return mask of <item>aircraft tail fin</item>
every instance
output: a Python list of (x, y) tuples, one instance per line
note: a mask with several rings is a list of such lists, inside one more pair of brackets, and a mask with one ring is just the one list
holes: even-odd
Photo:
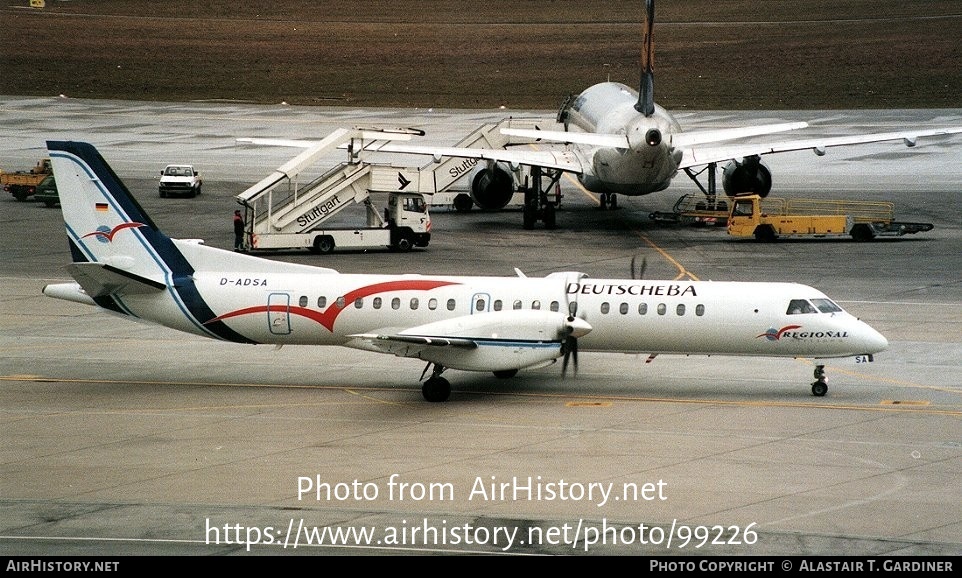
[(48, 148), (56, 180), (73, 263), (94, 263), (118, 276), (141, 280), (145, 284), (160, 288), (175, 284), (178, 278), (188, 277), (195, 271), (171, 239), (160, 231), (97, 150), (88, 143), (65, 141), (47, 141)]
[(641, 76), (638, 102), (635, 105), (635, 109), (648, 118), (655, 113), (654, 92), (654, 46), (653, 42), (654, 6), (654, 0), (646, 0), (645, 15), (643, 25), (644, 30), (641, 57)]

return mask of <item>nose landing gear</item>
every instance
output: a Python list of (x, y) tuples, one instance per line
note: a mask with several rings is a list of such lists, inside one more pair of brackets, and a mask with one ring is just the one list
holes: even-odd
[(817, 365), (814, 371), (814, 375), (815, 381), (811, 384), (812, 388), (812, 393), (814, 396), (821, 397), (826, 395), (828, 388), (827, 379), (825, 375), (824, 365)]

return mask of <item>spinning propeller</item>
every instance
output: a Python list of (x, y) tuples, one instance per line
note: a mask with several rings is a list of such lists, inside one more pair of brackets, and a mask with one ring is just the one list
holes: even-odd
[(562, 364), (562, 378), (566, 377), (567, 368), (569, 363), (569, 358), (572, 363), (574, 376), (577, 376), (578, 355), (578, 338), (586, 334), (592, 330), (591, 325), (586, 321), (576, 316), (577, 306), (576, 302), (572, 301), (568, 303), (569, 314), (565, 321), (563, 329), (565, 336), (562, 342), (563, 359)]
[(640, 270), (636, 271), (636, 256), (632, 256), (630, 268), (631, 270), (631, 279), (636, 280), (642, 279), (644, 275), (647, 265), (647, 260), (643, 256), (641, 264)]

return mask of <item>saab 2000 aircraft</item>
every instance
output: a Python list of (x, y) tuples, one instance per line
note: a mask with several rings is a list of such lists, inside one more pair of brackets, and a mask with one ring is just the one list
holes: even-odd
[[(555, 272), (543, 278), (410, 275), (340, 274), (333, 270), (270, 260), (167, 237), (148, 216), (98, 151), (88, 143), (51, 141), (47, 144), (57, 182), (73, 262), (67, 268), (77, 283), (48, 284), (43, 290), (45, 295), (101, 308), (128, 318), (149, 321), (189, 333), (236, 343), (336, 345), (427, 361), (421, 379), (432, 369), (421, 390), (428, 401), (444, 401), (450, 394), (450, 383), (440, 375), (447, 369), (489, 372), (500, 378), (513, 377), (519, 370), (545, 366), (562, 359), (562, 376), (579, 351), (829, 358), (857, 356), (863, 361), (887, 347), (887, 340), (873, 328), (847, 313), (819, 290), (796, 283), (698, 282), (630, 279), (593, 279), (580, 272)], [(822, 397), (827, 391), (823, 364), (817, 364), (811, 393)]]
[[(600, 194), (600, 208), (616, 207), (618, 194), (633, 196), (645, 195), (666, 189), (679, 171), (685, 171), (712, 202), (716, 199), (715, 168), (718, 163), (725, 163), (722, 182), (726, 194), (754, 193), (764, 197), (772, 188), (772, 172), (760, 159), (762, 155), (792, 151), (811, 150), (821, 157), (831, 147), (900, 140), (912, 148), (920, 137), (962, 133), (962, 127), (927, 129), (910, 129), (881, 133), (768, 142), (716, 144), (739, 139), (806, 128), (808, 123), (800, 122), (683, 132), (679, 122), (665, 109), (654, 102), (653, 28), (654, 18), (654, 0), (646, 0), (639, 92), (621, 83), (607, 82), (593, 85), (563, 104), (557, 119), (566, 130), (501, 129), (509, 137), (568, 145), (558, 150), (489, 149), (408, 145), (391, 143), (377, 146), (377, 151), (475, 159), (480, 162), (470, 175), (470, 195), (475, 204), (484, 209), (501, 209), (509, 203), (515, 191), (511, 170), (522, 165), (553, 171), (555, 183), (563, 172), (574, 173), (586, 189)], [(538, 194), (551, 187), (538, 184), (533, 194), (525, 197), (524, 226), (529, 229), (539, 219), (551, 228), (554, 223), (554, 206), (546, 194)], [(308, 141), (269, 139), (244, 139), (252, 143), (306, 147), (315, 144)], [(696, 177), (709, 168), (707, 190)]]

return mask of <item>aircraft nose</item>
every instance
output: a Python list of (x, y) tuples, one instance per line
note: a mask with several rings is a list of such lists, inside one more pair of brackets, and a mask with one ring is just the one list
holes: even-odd
[(874, 353), (882, 351), (888, 348), (889, 343), (886, 337), (870, 326), (863, 323), (864, 329), (861, 336), (861, 340), (866, 349), (865, 353)]

